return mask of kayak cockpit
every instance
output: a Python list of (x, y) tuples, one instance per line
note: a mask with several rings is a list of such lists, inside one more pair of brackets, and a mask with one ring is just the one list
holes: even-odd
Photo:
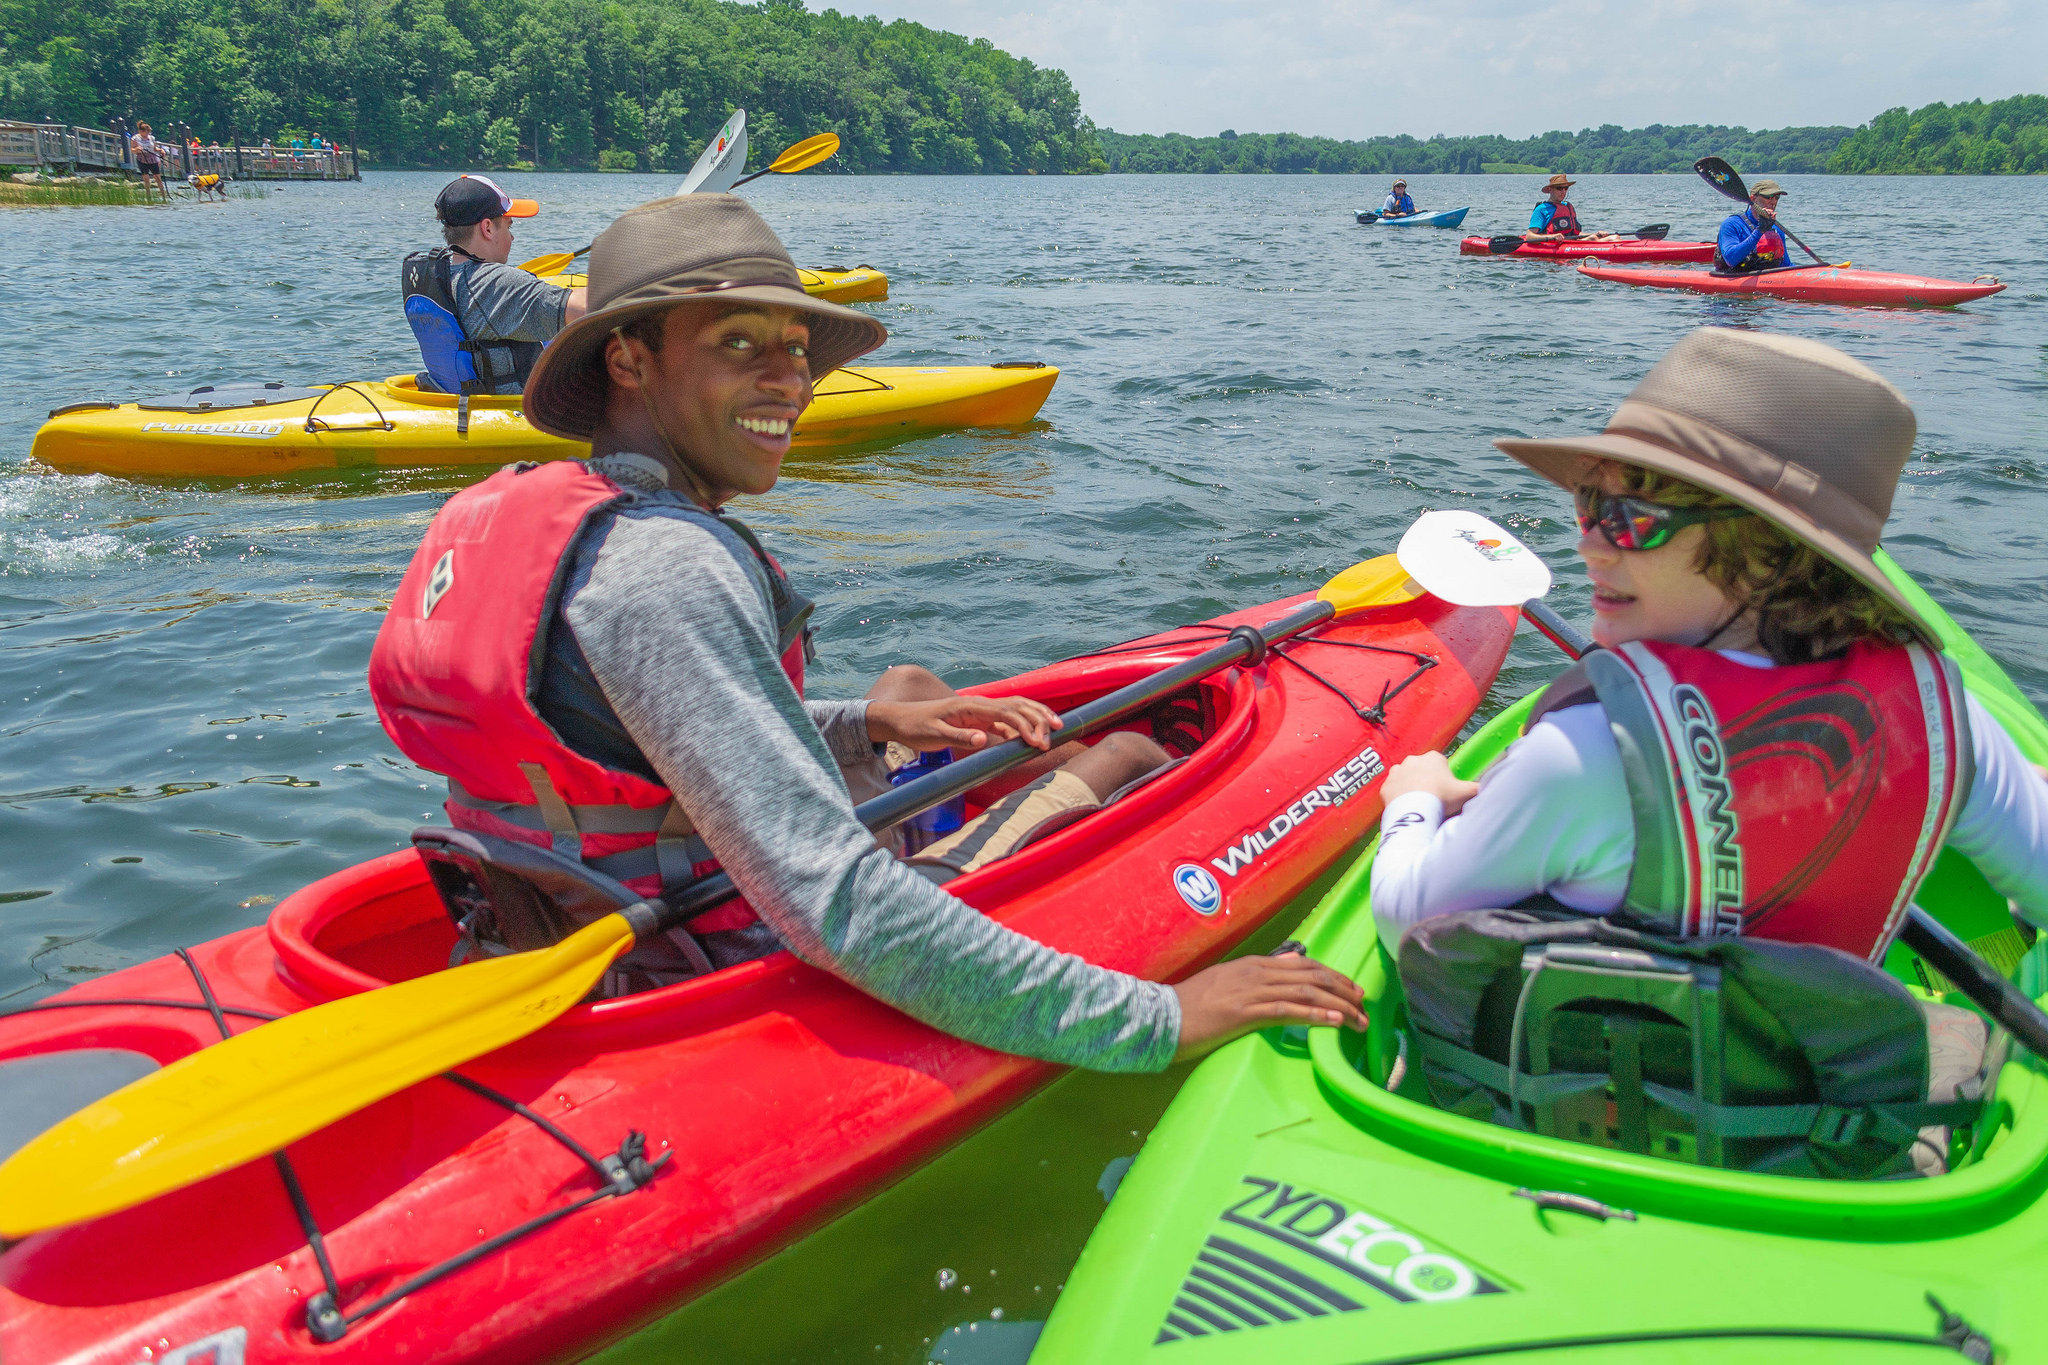
[[(1979, 1106), (1973, 1121), (1955, 1128), (1945, 1174), (1926, 1178), (1822, 1179), (1711, 1165), (1695, 1143), (1629, 1150), (1613, 1142), (1624, 1098), (1614, 1086), (1605, 1092), (1608, 1131), (1580, 1141), (1446, 1111), (1424, 1073), (1425, 1037), (1412, 1021), (1396, 962), (1368, 911), (1350, 917), (1339, 940), (1314, 944), (1319, 957), (1358, 980), (1371, 1025), (1367, 1033), (1317, 1029), (1287, 1044), (1307, 1050), (1326, 1092), (1347, 1120), (1393, 1146), (1525, 1188), (1590, 1196), (1609, 1204), (1712, 1223), (1806, 1234), (1817, 1226), (1835, 1227), (1841, 1235), (1880, 1238), (1931, 1237), (1996, 1218), (2026, 1198), (2048, 1160), (2048, 1071), (1993, 1030)], [(1967, 859), (1948, 849), (1919, 891), (1918, 900), (1987, 958), (2038, 995), (2048, 970), (2048, 951), (2028, 948), (2002, 900)], [(1975, 1007), (1903, 944), (1895, 944), (1883, 965), (1916, 999), (1960, 1013)], [(1490, 723), (1460, 751), (1458, 772), (1475, 776), (1518, 735), (1527, 699)], [(1694, 1008), (1665, 1001), (1664, 1018)], [(1686, 1021), (1698, 1037), (1702, 1015)]]
[[(1252, 738), (1261, 686), (1241, 669), (1209, 677), (1157, 702), (1121, 726), (1090, 737), (1091, 744), (1125, 729), (1159, 741), (1177, 760), (1112, 803), (1020, 847), (1008, 857), (948, 881), (947, 890), (1001, 920), (1006, 903), (1087, 861), (1112, 856), (1128, 837), (1201, 802), (1202, 793)], [(446, 970), (458, 941), (458, 930), (418, 851), (407, 848), (339, 872), (289, 896), (267, 923), (279, 975), (293, 990), (317, 1003)], [(1106, 655), (1076, 667), (1050, 669), (1004, 683), (1003, 692), (1029, 695), (1063, 713), (1144, 677), (1211, 641), (1206, 635), (1125, 655)], [(680, 982), (581, 1006), (558, 1021), (556, 1027), (612, 1022), (728, 995), (732, 989), (778, 976), (793, 962), (786, 951)], [(969, 801), (964, 814), (970, 819), (982, 809)]]

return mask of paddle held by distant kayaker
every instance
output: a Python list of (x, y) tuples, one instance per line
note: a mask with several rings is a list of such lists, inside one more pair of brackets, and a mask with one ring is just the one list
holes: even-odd
[[(1229, 961), (1171, 987), (1102, 969), (998, 925), (941, 887), (1021, 846), (1035, 832), (1076, 820), (1169, 760), (1156, 742), (1118, 731), (1096, 744), (1055, 746), (1056, 714), (1033, 699), (960, 696), (926, 669), (898, 665), (856, 701), (807, 700), (801, 690), (812, 608), (751, 531), (723, 511), (734, 498), (771, 490), (816, 380), (880, 345), (888, 334), (874, 317), (808, 296), (782, 243), (741, 198), (697, 193), (632, 209), (598, 237), (590, 255), (591, 308), (543, 352), (524, 390), (527, 420), (548, 433), (591, 443), (591, 459), (511, 467), (451, 499), (431, 525), (398, 596), (421, 604), (419, 621), (387, 622), (372, 656), (370, 681), (381, 719), (402, 751), (450, 779), (449, 816), (458, 829), (565, 850), (644, 895), (671, 897), (722, 867), (744, 896), (621, 958), (602, 989), (616, 995), (761, 957), (783, 947), (935, 1027), (997, 1049), (1100, 1070), (1149, 1071), (1273, 1021), (1363, 1025), (1352, 982), (1297, 955)], [(983, 812), (937, 842), (913, 850), (860, 824), (854, 802), (889, 789), (884, 755), (970, 750), (1016, 737), (1046, 754), (967, 797)], [(468, 954), (503, 951), (473, 940)]]
[(1916, 420), (1900, 391), (1856, 360), (1814, 341), (1711, 328), (1690, 334), (1626, 398), (1602, 435), (1494, 443), (1574, 496), (1596, 617), (1594, 650), (1549, 686), (1522, 737), (1476, 785), (1453, 778), (1441, 754), (1415, 756), (1390, 771), (1371, 905), (1388, 943), (1429, 915), (1515, 906), (1537, 896), (1566, 911), (1621, 918), (1675, 937), (1745, 936), (1827, 946), (1879, 963), (1944, 844), (1963, 852), (2030, 922), (2048, 926), (2048, 786), (1989, 712), (1965, 691), (1936, 631), (1872, 558), (1915, 436)]
[(1788, 264), (1788, 251), (1785, 237), (1776, 220), (1777, 207), (1784, 192), (1774, 179), (1761, 179), (1751, 188), (1749, 208), (1728, 216), (1719, 227), (1714, 268), (1721, 273), (1743, 273), (1782, 267)]
[(1616, 233), (1584, 234), (1574, 206), (1567, 197), (1569, 190), (1578, 183), (1561, 173), (1552, 175), (1544, 187), (1544, 197), (1532, 211), (1528, 229), (1523, 235), (1525, 240), (1542, 242), (1569, 240), (1616, 240)]
[(1383, 219), (1414, 216), (1417, 212), (1415, 204), (1407, 189), (1407, 182), (1401, 178), (1393, 182), (1390, 192), (1383, 203), (1380, 215)]
[(515, 199), (486, 176), (463, 175), (442, 189), (434, 204), (445, 245), (406, 257), (402, 276), (403, 305), (426, 367), (417, 379), (421, 390), (460, 394), (520, 394), (544, 346), (568, 324), (584, 315), (586, 290), (552, 285), (508, 264), (513, 238), (511, 219), (535, 216), (539, 208), (534, 200)]

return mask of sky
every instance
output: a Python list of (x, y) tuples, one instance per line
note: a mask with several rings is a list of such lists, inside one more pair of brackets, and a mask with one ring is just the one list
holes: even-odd
[(1606, 124), (1860, 125), (1887, 108), (2048, 92), (2048, 0), (1566, 0), (1263, 0), (878, 0), (811, 0), (812, 7), (906, 19), (974, 37), (1069, 75), (1096, 125), (1130, 133), (1290, 132), (1353, 139), (1385, 134), (1503, 134), (1516, 137)]

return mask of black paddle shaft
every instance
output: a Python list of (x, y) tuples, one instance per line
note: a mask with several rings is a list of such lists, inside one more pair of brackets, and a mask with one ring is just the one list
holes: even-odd
[[(1232, 630), (1226, 641), (1189, 659), (1064, 713), (1056, 737), (1062, 742), (1083, 738), (1116, 722), (1206, 676), (1239, 661), (1260, 662), (1270, 646), (1333, 618), (1334, 605), (1319, 598), (1259, 627), (1239, 626)], [(969, 755), (859, 805), (854, 812), (865, 826), (878, 832), (955, 797), (1044, 752), (1019, 740), (1009, 740)], [(739, 894), (729, 876), (721, 872), (692, 884), (651, 919), (651, 930), (642, 930), (640, 937), (674, 927)]]
[(1930, 914), (1916, 905), (1908, 907), (1908, 915), (1900, 931), (1900, 938), (1927, 963), (1949, 978), (1962, 992), (2038, 1056), (2048, 1059), (2048, 1014), (2012, 982), (2000, 974)]
[[(1731, 199), (1746, 203), (1750, 203), (1750, 195), (1740, 175), (1723, 159), (1716, 157), (1706, 157), (1696, 161), (1694, 169), (1710, 186)], [(1819, 264), (1826, 265), (1833, 264), (1826, 261), (1789, 230), (1773, 215), (1773, 225)]]

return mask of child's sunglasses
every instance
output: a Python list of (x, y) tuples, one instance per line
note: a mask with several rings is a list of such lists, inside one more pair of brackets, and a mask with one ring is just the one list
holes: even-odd
[(1651, 551), (1668, 542), (1677, 531), (1691, 525), (1755, 515), (1748, 509), (1737, 506), (1705, 507), (1673, 507), (1633, 497), (1611, 495), (1591, 490), (1576, 490), (1574, 496), (1577, 523), (1583, 535), (1597, 526), (1610, 544), (1621, 551)]

